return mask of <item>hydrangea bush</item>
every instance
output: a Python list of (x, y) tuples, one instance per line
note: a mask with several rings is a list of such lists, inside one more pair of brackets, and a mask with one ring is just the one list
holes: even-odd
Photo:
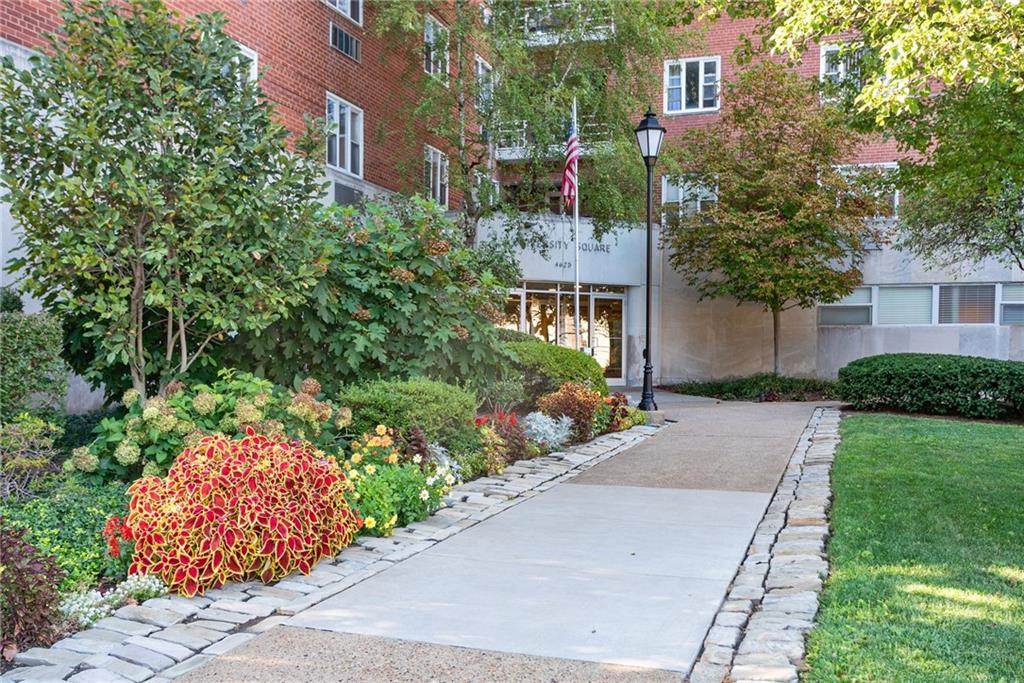
[(193, 445), (206, 435), (217, 434), (241, 436), (248, 427), (268, 436), (286, 436), (309, 441), (321, 448), (332, 450), (345, 443), (341, 435), (351, 420), (351, 411), (344, 409), (336, 410), (330, 402), (318, 400), (320, 385), (314, 378), (303, 381), (297, 393), (250, 374), (223, 369), (215, 383), (186, 386), (179, 382), (168, 385), (165, 395), (151, 398), (142, 406), (138, 393), (130, 388), (122, 399), (127, 412), (123, 417), (109, 417), (102, 420), (97, 428), (98, 436), (89, 446), (76, 448), (64, 467), (93, 475), (101, 480), (130, 479), (140, 474), (159, 475), (166, 472), (174, 458), (187, 446)]

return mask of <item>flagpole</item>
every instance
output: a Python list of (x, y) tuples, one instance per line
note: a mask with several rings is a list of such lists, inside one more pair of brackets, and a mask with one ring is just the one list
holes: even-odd
[[(582, 348), (580, 321), (580, 271), (579, 258), (580, 254), (579, 235), (579, 206), (580, 198), (579, 183), (580, 179), (579, 166), (577, 161), (575, 199), (573, 203), (574, 242), (575, 256), (574, 299), (574, 328), (577, 351)], [(580, 130), (577, 123), (577, 102), (574, 96), (572, 112), (572, 124), (577, 136), (577, 143), (582, 151)]]

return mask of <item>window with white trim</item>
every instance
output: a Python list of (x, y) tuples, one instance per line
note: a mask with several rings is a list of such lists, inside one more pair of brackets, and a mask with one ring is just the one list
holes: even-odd
[(1013, 283), (1015, 284), (1003, 284), (1001, 288), (1001, 323), (1005, 325), (1024, 325), (1024, 284)]
[(711, 187), (697, 183), (686, 177), (672, 177), (667, 175), (662, 177), (662, 202), (667, 214), (674, 212), (686, 215), (703, 212), (718, 201), (717, 187)]
[(862, 84), (862, 69), (861, 65), (864, 55), (864, 48), (851, 50), (840, 44), (830, 44), (821, 46), (820, 61), (820, 77), (823, 82), (834, 88), (839, 86), (848, 81), (856, 84), (859, 88)]
[(356, 61), (360, 61), (361, 57), (361, 41), (352, 34), (330, 21), (330, 30), (329, 37), (330, 45), (337, 50)]
[(877, 323), (881, 325), (929, 325), (933, 323), (933, 286), (882, 286), (878, 288), (878, 304)]
[(939, 286), (939, 324), (990, 324), (995, 322), (995, 305), (996, 289), (995, 285), (943, 285)]
[(820, 305), (818, 309), (818, 321), (819, 325), (835, 326), (872, 325), (872, 287), (866, 286), (856, 288), (847, 296), (834, 303)]
[(478, 97), (478, 105), (485, 106), (489, 104), (493, 96), (493, 68), (488, 62), (478, 55), (475, 58), (475, 75)]
[(362, 25), (362, 0), (321, 0), (326, 4), (337, 11), (344, 16), (358, 25)]
[(439, 150), (429, 145), (424, 145), (424, 182), (427, 196), (434, 200), (443, 207), (448, 207), (448, 163), (447, 156)]
[(425, 16), (424, 29), (424, 72), (439, 77), (443, 82), (448, 83), (449, 68), (448, 29), (436, 19), (429, 14)]
[(327, 92), (326, 111), (327, 133), (327, 166), (359, 177), (363, 176), (363, 110), (332, 94)]
[(720, 56), (672, 60), (666, 61), (664, 67), (664, 110), (667, 114), (678, 113), (715, 111), (719, 109)]
[(237, 47), (239, 51), (239, 56), (237, 59), (239, 64), (248, 66), (246, 77), (250, 82), (255, 82), (258, 78), (259, 73), (258, 62), (258, 53), (240, 42), (235, 41)]

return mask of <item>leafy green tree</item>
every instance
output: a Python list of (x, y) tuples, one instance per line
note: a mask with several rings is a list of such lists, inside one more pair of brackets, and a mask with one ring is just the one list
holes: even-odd
[(662, 238), (670, 251), (669, 262), (703, 298), (732, 297), (738, 301), (758, 303), (773, 314), (774, 371), (778, 374), (780, 313), (787, 309), (837, 301), (861, 283), (860, 265), (867, 240), (881, 238), (869, 219), (879, 210), (872, 188), (840, 164), (852, 154), (859, 138), (843, 125), (842, 113), (822, 103), (816, 82), (802, 78), (778, 63), (766, 61), (745, 68), (725, 89), (729, 106), (717, 122), (666, 143), (666, 165), (684, 189), (682, 207), (704, 196), (700, 210), (671, 212)]
[(505, 360), (499, 349), (492, 321), (500, 315), (510, 281), (519, 276), (509, 255), (463, 245), (461, 233), (434, 203), (418, 198), (369, 203), (359, 212), (350, 207), (328, 207), (319, 225), (327, 252), (327, 269), (310, 291), (307, 301), (290, 315), (258, 333), (241, 334), (222, 359), (228, 364), (251, 369), (285, 386), (308, 375), (320, 378), (329, 392), (340, 384), (367, 379), (427, 375), (446, 378), (478, 379), (487, 371), (493, 372)]
[[(449, 157), (449, 187), (463, 198), (456, 208), (467, 243), (473, 244), (481, 220), (497, 216), (510, 236), (521, 239), (539, 238), (528, 212), (547, 210), (548, 196), (557, 183), (573, 98), (577, 98), (584, 157), (580, 164), (581, 207), (593, 217), (599, 232), (640, 218), (645, 168), (638, 160), (633, 127), (661, 85), (661, 69), (650, 67), (694, 44), (695, 32), (687, 29), (697, 4), (688, 0), (656, 0), (640, 3), (629, 0), (545, 0), (525, 3), (520, 0), (495, 0), (486, 4), (469, 0), (378, 3), (375, 30), (391, 38), (393, 48), (408, 55), (408, 79), (422, 94), (394, 112), (412, 140), (426, 133)], [(504, 177), (513, 179), (516, 192), (502, 193), (490, 182), (496, 164), (504, 164)], [(417, 156), (408, 169), (410, 189), (423, 190), (423, 161)], [(427, 15), (445, 24), (443, 30), (432, 29), (432, 44), (423, 38)], [(518, 148), (515, 160), (498, 160), (495, 146)]]
[(224, 33), (225, 18), (217, 14), (180, 19), (157, 0), (134, 0), (117, 4), (98, 0), (68, 1), (62, 10), (63, 36), (50, 36), (46, 56), (34, 58), (30, 69), (18, 71), (9, 58), (0, 65), (0, 174), (14, 218), (23, 230), (21, 254), (13, 265), (26, 273), (21, 290), (36, 296), (70, 322), (72, 345), (84, 351), (84, 374), (96, 383), (126, 373), (143, 397), (200, 364), (210, 349), (231, 332), (264, 329), (301, 301), (325, 263), (312, 236), (311, 216), (321, 192), (320, 152), (308, 134), (289, 152), (287, 130), (276, 121), (235, 42)]

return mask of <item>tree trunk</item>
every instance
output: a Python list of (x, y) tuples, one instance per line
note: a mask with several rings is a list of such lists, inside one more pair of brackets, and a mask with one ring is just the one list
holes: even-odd
[(773, 307), (772, 312), (773, 336), (773, 371), (777, 376), (780, 372), (779, 344), (780, 318), (781, 310)]

